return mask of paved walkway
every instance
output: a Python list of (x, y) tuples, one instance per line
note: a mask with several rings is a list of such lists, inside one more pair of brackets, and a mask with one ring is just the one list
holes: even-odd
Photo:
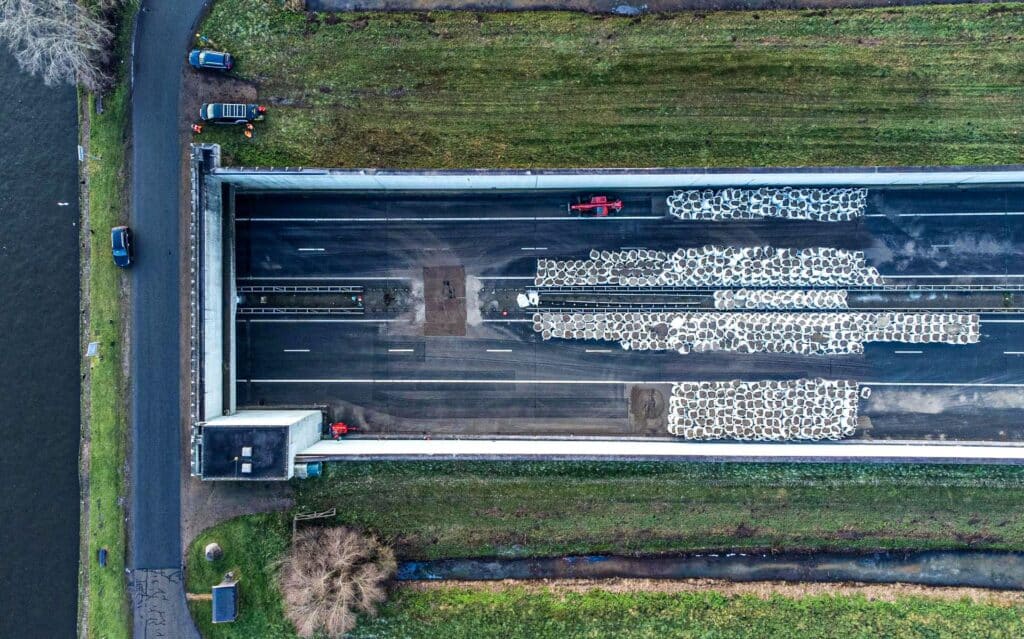
[(179, 299), (181, 247), (179, 237), (181, 170), (180, 135), (178, 112), (181, 70), (194, 25), (204, 6), (205, 0), (180, 0), (176, 2), (144, 1), (137, 19), (132, 70), (132, 143), (131, 222), (136, 238), (138, 258), (131, 271), (132, 282), (131, 373), (131, 497), (129, 539), (130, 588), (136, 638), (199, 638), (186, 606), (182, 581), (181, 503), (181, 413), (180, 318)]

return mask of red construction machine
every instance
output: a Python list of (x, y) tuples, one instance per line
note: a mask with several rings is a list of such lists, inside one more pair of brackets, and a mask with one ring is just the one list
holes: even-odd
[(341, 439), (342, 437), (358, 430), (357, 428), (350, 426), (343, 422), (336, 422), (331, 424), (330, 423), (329, 431), (331, 438), (335, 440)]
[(577, 215), (587, 217), (606, 217), (613, 213), (618, 213), (624, 206), (622, 200), (618, 199), (614, 200), (609, 200), (608, 196), (600, 195), (596, 195), (588, 198), (580, 198), (574, 203), (568, 203), (568, 212), (572, 215)]

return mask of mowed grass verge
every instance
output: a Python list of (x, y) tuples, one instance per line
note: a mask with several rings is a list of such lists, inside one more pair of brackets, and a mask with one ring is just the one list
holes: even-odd
[(434, 167), (754, 166), (994, 164), (1024, 162), (1024, 124), (1019, 113), (1024, 93), (1024, 7), (1018, 4), (905, 7), (867, 10), (737, 12), (643, 16), (635, 19), (561, 12), (481, 13), (464, 12), (303, 14), (285, 11), (277, 0), (218, 0), (200, 32), (237, 56), (237, 74), (255, 83), (270, 113), (250, 142), (235, 128), (209, 127), (199, 138), (223, 144), (228, 163), (247, 166)]
[(698, 464), (413, 462), (328, 464), (325, 478), (301, 482), (297, 497), (300, 510), (338, 509), (338, 521), (368, 529), (393, 544), (401, 560), (477, 556), (538, 556), (597, 553), (657, 553), (728, 549), (816, 550), (969, 548), (1024, 549), (1024, 468), (987, 466)]
[(870, 601), (861, 596), (813, 596), (793, 598), (779, 596), (763, 599), (749, 595), (729, 597), (712, 591), (677, 594), (642, 592), (613, 593), (596, 590), (581, 594), (525, 591), (514, 587), (494, 592), (461, 588), (443, 588), (420, 591), (400, 588), (376, 620), (367, 620), (350, 634), (351, 639), (375, 638), (425, 639), (444, 636), (448, 639), (562, 639), (603, 637), (625, 639), (665, 637), (713, 637), (717, 639), (821, 638), (874, 639), (881, 637), (918, 637), (958, 639), (1018, 638), (1024, 630), (1024, 608), (908, 597), (889, 602)]
[[(89, 341), (99, 342), (99, 356), (88, 360), (89, 373), (88, 408), (90, 416), (88, 545), (86, 595), (88, 636), (105, 639), (129, 638), (131, 633), (125, 573), (126, 532), (124, 502), (128, 499), (124, 471), (127, 442), (126, 381), (122, 373), (122, 312), (125, 307), (125, 275), (111, 260), (110, 227), (127, 223), (126, 147), (129, 122), (129, 94), (126, 80), (122, 73), (112, 91), (104, 96), (102, 114), (96, 114), (95, 96), (81, 93), (90, 114), (89, 153), (85, 169), (89, 177), (89, 222), (92, 232), (89, 238)], [(123, 10), (117, 43), (118, 51), (123, 57), (129, 45), (136, 2), (128, 2)], [(106, 567), (99, 567), (97, 555), (101, 547), (108, 550)]]

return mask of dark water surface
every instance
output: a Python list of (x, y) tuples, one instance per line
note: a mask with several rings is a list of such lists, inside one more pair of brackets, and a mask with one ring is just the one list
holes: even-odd
[(51, 88), (21, 73), (4, 46), (0, 52), (0, 320), (0, 502), (0, 638), (28, 637), (67, 638), (75, 637), (78, 546), (79, 351), (78, 336), (79, 307), (77, 129), (75, 92), (70, 86)]
[(576, 579), (638, 578), (669, 579), (709, 578), (736, 581), (761, 581), (907, 583), (935, 586), (965, 586), (1002, 589), (1024, 589), (1024, 553), (976, 551), (929, 551), (909, 553), (881, 553), (753, 554), (739, 553), (717, 554), (695, 554), (663, 557), (575, 556), (549, 558), (481, 559), (460, 559), (400, 563), (397, 576), (398, 580), (482, 580), (563, 578)]

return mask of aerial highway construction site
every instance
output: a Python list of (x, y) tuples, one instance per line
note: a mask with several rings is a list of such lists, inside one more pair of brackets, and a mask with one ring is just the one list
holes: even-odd
[[(219, 169), (213, 149), (196, 147), (196, 267), (193, 331), (195, 422), (238, 411), (320, 410), (324, 417), (315, 454), (327, 457), (359, 441), (418, 440), (737, 442), (982, 442), (1008, 444), (1024, 441), (1024, 332), (1024, 187), (996, 179), (938, 183), (903, 178), (758, 174), (741, 185), (727, 174), (641, 174), (615, 173), (553, 174), (550, 186), (531, 174), (397, 174), (387, 177), (356, 172)], [(333, 442), (330, 423), (347, 425), (345, 440)], [(596, 198), (620, 206), (574, 211)]]

